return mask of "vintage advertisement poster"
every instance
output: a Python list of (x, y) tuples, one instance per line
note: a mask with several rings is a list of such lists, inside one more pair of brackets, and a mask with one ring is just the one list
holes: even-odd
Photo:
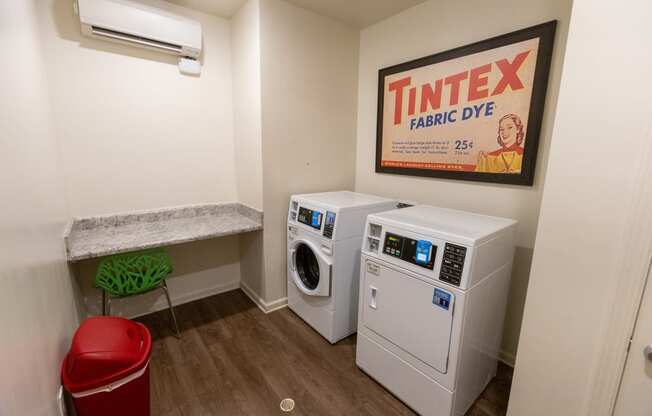
[(533, 175), (554, 33), (554, 22), (546, 24), (392, 67), (380, 71), (379, 94), (379, 116), (376, 171), (383, 172), (531, 185)]

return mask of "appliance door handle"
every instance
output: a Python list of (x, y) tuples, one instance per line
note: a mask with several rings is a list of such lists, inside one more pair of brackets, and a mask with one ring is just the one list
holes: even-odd
[(297, 249), (293, 248), (289, 250), (290, 258), (290, 269), (293, 271), (297, 270), (296, 269), (295, 265), (296, 261), (295, 257), (296, 253), (296, 250)]
[(377, 296), (378, 290), (376, 287), (372, 286), (370, 286), (370, 294), (369, 307), (374, 308), (372, 309), (377, 309)]

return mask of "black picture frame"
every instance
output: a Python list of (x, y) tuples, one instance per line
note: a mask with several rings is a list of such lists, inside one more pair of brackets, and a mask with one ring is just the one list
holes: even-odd
[[(543, 117), (557, 21), (553, 20), (548, 22), (431, 55), (385, 68), (379, 69), (378, 88), (376, 155), (375, 172), (382, 173), (428, 177), (529, 186), (533, 185), (541, 128)], [(385, 79), (389, 75), (458, 58), (535, 38), (539, 38), (538, 50), (526, 133), (527, 142), (523, 152), (523, 162), (520, 174), (490, 173), (469, 172), (381, 166), (382, 158), (383, 124)]]

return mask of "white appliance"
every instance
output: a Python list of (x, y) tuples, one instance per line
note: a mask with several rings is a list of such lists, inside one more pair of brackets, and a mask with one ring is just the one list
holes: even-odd
[(513, 258), (517, 221), (428, 206), (416, 206), (368, 216), (361, 258), (359, 315), (356, 362), (358, 366), (421, 415), (428, 416), (464, 415), (489, 382), (495, 376)]
[(80, 19), (82, 34), (86, 36), (145, 48), (182, 57), (180, 63), (180, 68), (191, 68), (194, 61), (199, 68), (198, 60), (202, 50), (202, 29), (200, 23), (159, 9), (147, 6), (137, 2), (126, 0), (77, 0), (76, 9)]
[(376, 196), (344, 191), (297, 195), (291, 197), (288, 216), (287, 250), (288, 306), (292, 310), (322, 335), (330, 342), (334, 343), (354, 333), (357, 326), (357, 298), (359, 283), (360, 248), (367, 214), (394, 209), (398, 204), (394, 201)]

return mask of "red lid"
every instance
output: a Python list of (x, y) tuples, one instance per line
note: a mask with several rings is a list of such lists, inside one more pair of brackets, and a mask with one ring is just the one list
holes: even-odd
[(62, 377), (64, 385), (68, 391), (75, 393), (102, 387), (128, 376), (140, 370), (147, 364), (151, 351), (151, 337), (147, 328), (142, 324), (118, 317), (95, 317), (84, 320), (73, 337), (71, 348), (62, 365)]

